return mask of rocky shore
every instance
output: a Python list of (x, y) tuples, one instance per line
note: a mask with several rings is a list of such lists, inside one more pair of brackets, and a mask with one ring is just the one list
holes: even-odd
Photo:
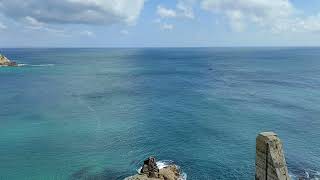
[(11, 61), (7, 58), (4, 56), (0, 54), (0, 66), (17, 66), (19, 65), (15, 62)]
[[(286, 162), (282, 143), (277, 134), (273, 132), (262, 132), (257, 136), (256, 141), (256, 160), (255, 164), (256, 168), (255, 176), (255, 180), (291, 180), (291, 177), (289, 175)], [(138, 174), (126, 178), (123, 180), (186, 180), (186, 176), (184, 177), (182, 172), (177, 165), (172, 164), (159, 168), (156, 161), (155, 157), (150, 157), (145, 160), (143, 165), (141, 169)], [(302, 177), (301, 179), (306, 179)]]
[(136, 175), (125, 178), (125, 180), (182, 180), (181, 176), (182, 176), (180, 168), (174, 164), (166, 166), (160, 169), (159, 168), (157, 165), (156, 160), (154, 157), (149, 157), (149, 158), (145, 160), (141, 170), (139, 171), (141, 172)]

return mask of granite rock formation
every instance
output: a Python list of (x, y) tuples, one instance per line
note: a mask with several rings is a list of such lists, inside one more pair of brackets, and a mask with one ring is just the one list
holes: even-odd
[(144, 161), (144, 164), (142, 168), (140, 173), (145, 174), (150, 178), (158, 178), (159, 176), (159, 168), (157, 167), (156, 160), (154, 157), (149, 157), (148, 159)]
[(156, 159), (153, 157), (149, 157), (148, 159), (144, 161), (144, 164), (139, 174), (127, 178), (124, 180), (179, 180), (179, 178), (181, 174), (181, 172), (178, 166), (174, 165), (170, 165), (165, 167), (161, 169), (158, 168), (156, 163)]
[(9, 59), (4, 56), (0, 54), (0, 66), (17, 66), (17, 63), (9, 60)]
[(282, 143), (276, 134), (272, 132), (264, 132), (259, 134), (256, 140), (256, 175), (255, 179), (258, 180), (290, 180), (290, 176), (289, 176), (282, 145)]

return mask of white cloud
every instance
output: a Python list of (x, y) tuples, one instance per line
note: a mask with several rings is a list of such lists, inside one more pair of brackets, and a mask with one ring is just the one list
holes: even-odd
[(289, 0), (235, 0), (202, 0), (201, 5), (201, 7), (207, 10), (211, 10), (214, 11), (219, 12), (240, 11), (247, 14), (248, 15), (259, 17), (286, 17), (290, 15), (293, 11), (293, 7)]
[(41, 0), (29, 0), (21, 2), (21, 0), (1, 0), (0, 12), (1, 12), (8, 17), (19, 20), (27, 17), (31, 17), (35, 19), (40, 22), (47, 23), (81, 24), (104, 24), (123, 23), (130, 24), (134, 23), (139, 16), (142, 9), (144, 5), (144, 0), (51, 0), (47, 1)]
[(128, 35), (130, 33), (126, 30), (122, 30), (119, 32), (123, 35)]
[(43, 28), (45, 25), (45, 23), (40, 22), (36, 19), (32, 17), (28, 16), (27, 16), (24, 18), (26, 23), (30, 28), (37, 29)]
[(278, 23), (284, 19), (288, 18), (294, 13), (294, 9), (292, 5), (289, 0), (236, 0), (238, 1), (230, 0), (202, 0), (201, 7), (206, 10), (211, 11), (218, 14), (221, 14), (227, 17), (231, 26), (235, 30), (240, 31), (244, 30), (248, 23), (253, 23), (262, 26), (266, 26)]
[(160, 5), (158, 6), (157, 7), (157, 13), (161, 18), (165, 18), (176, 17), (177, 15), (175, 11), (176, 10), (166, 8)]
[(320, 18), (319, 14), (314, 16), (302, 17), (298, 17), (285, 19), (280, 23), (274, 24), (271, 28), (272, 32), (276, 33), (289, 32), (298, 33), (309, 32), (313, 33), (314, 32), (320, 32)]
[(85, 30), (86, 31), (82, 31), (81, 34), (82, 34), (89, 37), (94, 37), (95, 35), (95, 33), (91, 31)]
[(227, 18), (228, 22), (233, 30), (238, 31), (244, 31), (248, 25), (255, 25), (265, 30), (270, 30), (275, 33), (288, 32), (315, 32), (320, 31), (320, 15), (312, 16), (303, 16), (293, 5), (290, 0), (201, 0), (200, 4), (202, 9), (213, 12), (213, 13), (222, 15)]
[(161, 23), (161, 27), (160, 25), (161, 29), (166, 30), (172, 30), (174, 27), (172, 24), (164, 23), (162, 25)]
[(154, 22), (155, 23), (159, 25), (160, 29), (165, 30), (170, 30), (174, 29), (174, 25), (172, 24), (166, 23), (168, 22), (163, 22), (163, 20), (159, 18), (157, 19), (155, 19)]
[(315, 16), (310, 16), (306, 18), (302, 19), (297, 19), (298, 23), (297, 21), (297, 27), (294, 27), (296, 28), (292, 30), (301, 31), (318, 32), (320, 31), (320, 14), (319, 14)]
[(175, 9), (173, 9), (167, 8), (161, 5), (158, 5), (157, 8), (157, 15), (161, 18), (187, 18), (192, 19), (194, 18), (193, 7), (192, 9), (191, 3), (186, 3), (191, 0), (179, 0), (177, 4)]
[(63, 30), (50, 27), (48, 24), (41, 22), (34, 18), (29, 16), (27, 16), (23, 18), (23, 20), (24, 24), (23, 24), (25, 28), (30, 30), (41, 31), (48, 32), (65, 36), (68, 34)]
[(8, 29), (7, 28), (7, 26), (0, 22), (0, 30)]
[(180, 11), (180, 16), (192, 19), (194, 19), (195, 15), (194, 14), (193, 7), (196, 2), (196, 0), (179, 0), (177, 4), (177, 10)]

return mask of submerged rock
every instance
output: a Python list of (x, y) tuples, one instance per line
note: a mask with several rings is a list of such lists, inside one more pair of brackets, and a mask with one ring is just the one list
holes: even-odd
[(166, 166), (160, 169), (159, 168), (156, 163), (156, 159), (153, 157), (149, 157), (148, 159), (144, 161), (144, 164), (139, 174), (129, 177), (125, 178), (125, 180), (180, 180), (181, 174), (180, 168), (174, 164)]
[(9, 59), (4, 56), (0, 54), (0, 66), (17, 66), (17, 63), (9, 60)]

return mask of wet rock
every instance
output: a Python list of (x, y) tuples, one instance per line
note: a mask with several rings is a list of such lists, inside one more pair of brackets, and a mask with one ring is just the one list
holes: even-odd
[(179, 179), (179, 178), (181, 174), (180, 169), (175, 165), (171, 165), (166, 167), (162, 169), (161, 169), (159, 173), (161, 178), (165, 180), (175, 180)]
[(156, 160), (154, 157), (149, 157), (148, 159), (144, 161), (144, 164), (142, 168), (140, 173), (145, 174), (150, 178), (158, 178), (159, 176), (159, 168), (157, 167)]
[(9, 59), (4, 56), (0, 54), (0, 66), (17, 66), (17, 63), (9, 60)]
[(181, 172), (179, 167), (173, 164), (171, 165), (169, 165), (161, 169), (158, 168), (156, 163), (156, 159), (153, 157), (149, 157), (148, 159), (144, 161), (144, 164), (139, 174), (129, 177), (125, 178), (125, 180), (179, 180), (180, 176), (181, 176)]

